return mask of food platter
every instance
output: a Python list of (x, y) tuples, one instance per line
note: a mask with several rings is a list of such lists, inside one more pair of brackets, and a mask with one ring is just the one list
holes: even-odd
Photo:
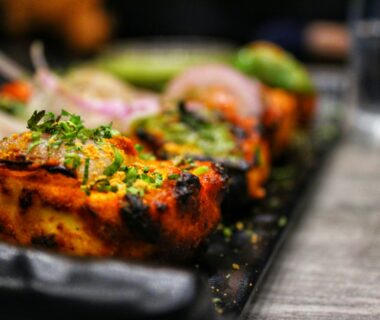
[[(316, 107), (316, 91), (305, 68), (275, 45), (259, 43), (250, 47), (237, 67), (219, 64), (194, 66), (179, 74), (161, 95), (130, 87), (105, 74), (86, 69), (61, 77), (48, 68), (37, 45), (33, 58), (39, 66), (34, 78), (20, 87), (31, 87), (31, 97), (23, 101), (32, 109), (43, 100), (49, 111), (34, 111), (27, 123), (29, 131), (9, 136), (0, 142), (1, 178), (0, 237), (11, 244), (0, 243), (0, 294), (3, 314), (8, 316), (50, 318), (53, 311), (57, 319), (78, 316), (115, 319), (237, 319), (248, 310), (276, 254), (292, 226), (299, 218), (326, 158), (339, 139), (340, 122), (334, 108), (323, 118), (323, 106)], [(255, 61), (265, 61), (275, 52), (275, 61), (260, 66), (268, 69), (272, 75), (282, 71), (288, 81), (268, 85), (255, 79)], [(95, 98), (84, 94), (75, 88), (97, 88)], [(9, 84), (5, 93), (19, 92), (20, 82)], [(104, 123), (103, 116), (115, 121), (119, 131)], [(61, 103), (69, 106), (72, 110), (54, 114)], [(138, 114), (142, 120), (130, 122), (132, 115)], [(90, 127), (85, 127), (83, 119), (93, 121)], [(16, 214), (8, 214), (13, 204)], [(14, 126), (19, 127), (20, 118)], [(61, 255), (53, 251), (70, 254)]]
[[(295, 149), (307, 156), (300, 158), (295, 156), (295, 152), (279, 161), (268, 184), (270, 196), (254, 206), (254, 211), (247, 215), (241, 214), (227, 221), (211, 239), (207, 250), (199, 254), (200, 258), (184, 265), (178, 265), (174, 268), (163, 265), (151, 265), (112, 260), (100, 260), (64, 257), (50, 253), (1, 244), (0, 249), (1, 270), (0, 275), (0, 294), (3, 315), (29, 318), (33, 313), (43, 320), (51, 317), (51, 312), (55, 312), (58, 318), (76, 315), (115, 319), (211, 319), (236, 319), (249, 309), (270, 266), (292, 226), (299, 218), (312, 193), (313, 187), (326, 159), (340, 138), (335, 123), (326, 123), (316, 130), (316, 141), (306, 137), (300, 138)], [(294, 176), (297, 167), (297, 178)], [(249, 207), (244, 210), (253, 210)]]

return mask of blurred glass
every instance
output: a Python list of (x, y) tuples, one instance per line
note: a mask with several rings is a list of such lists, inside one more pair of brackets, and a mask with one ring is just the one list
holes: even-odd
[(353, 45), (352, 58), (353, 84), (353, 102), (355, 107), (352, 114), (352, 122), (357, 138), (364, 142), (372, 142), (380, 145), (380, 1), (376, 0), (357, 0), (351, 2), (351, 24)]

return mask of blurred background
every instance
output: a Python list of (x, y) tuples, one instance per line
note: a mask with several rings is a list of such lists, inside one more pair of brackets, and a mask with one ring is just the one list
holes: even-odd
[(307, 62), (343, 63), (346, 59), (349, 46), (349, 40), (346, 25), (349, 1), (339, 0), (326, 2), (295, 0), (282, 1), (278, 0), (255, 1), (205, 0), (163, 0), (159, 1), (139, 0), (80, 0), (1, 0), (1, 29), (0, 33), (3, 51), (18, 51), (14, 48), (27, 48), (33, 39), (43, 39), (48, 49), (58, 54), (82, 57), (97, 53), (110, 43), (131, 40), (144, 37), (176, 37), (191, 36), (212, 38), (238, 45), (257, 39), (269, 40), (277, 43), (293, 53), (299, 58)]

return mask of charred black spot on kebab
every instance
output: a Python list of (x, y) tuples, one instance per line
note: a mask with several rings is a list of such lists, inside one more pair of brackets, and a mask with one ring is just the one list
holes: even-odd
[(0, 179), (0, 191), (3, 195), (10, 196), (12, 195), (12, 189), (8, 186), (7, 181)]
[(178, 104), (179, 115), (180, 117), (180, 121), (184, 123), (191, 128), (195, 130), (199, 129), (199, 127), (204, 125), (208, 122), (206, 120), (202, 118), (199, 114), (194, 111), (190, 110), (185, 101), (180, 101)]
[(160, 202), (156, 202), (156, 204), (155, 202), (156, 208), (159, 213), (163, 213), (167, 211), (168, 207), (168, 205), (164, 203)]
[(160, 148), (162, 143), (157, 138), (157, 137), (151, 134), (146, 130), (143, 128), (140, 127), (136, 129), (136, 136), (150, 148), (154, 150), (156, 150)]
[(71, 170), (64, 166), (58, 165), (60, 166), (43, 166), (44, 169), (48, 172), (54, 174), (61, 174), (67, 177), (76, 178), (77, 176), (75, 171), (73, 170)]
[(181, 214), (190, 214), (195, 220), (198, 216), (199, 212), (199, 198), (198, 196), (201, 189), (201, 184), (199, 179), (196, 175), (189, 173), (185, 172), (181, 174), (176, 183), (174, 192), (177, 202), (178, 207)]
[(3, 160), (5, 159), (0, 160), (0, 166), (1, 164), (3, 165), (10, 169), (17, 170), (24, 170), (28, 168), (32, 163), (31, 161), (26, 161), (26, 160), (25, 156), (21, 155), (16, 157), (18, 158), (16, 159), (11, 161), (9, 160)]
[(234, 136), (239, 139), (243, 139), (247, 138), (247, 134), (243, 128), (236, 126), (232, 126), (231, 131)]
[(32, 236), (31, 241), (32, 244), (38, 246), (42, 248), (49, 249), (54, 249), (58, 247), (58, 242), (57, 242), (55, 234), (49, 234), (47, 235), (40, 235)]
[(158, 225), (153, 221), (149, 212), (149, 207), (145, 204), (140, 196), (127, 194), (125, 197), (126, 203), (121, 209), (120, 213), (123, 221), (127, 226), (131, 232), (135, 234), (138, 237), (149, 243), (154, 243), (158, 242), (159, 238), (160, 232)]
[(19, 204), (20, 214), (25, 214), (29, 208), (33, 205), (33, 197), (36, 191), (27, 189), (22, 189), (22, 190), (19, 197)]

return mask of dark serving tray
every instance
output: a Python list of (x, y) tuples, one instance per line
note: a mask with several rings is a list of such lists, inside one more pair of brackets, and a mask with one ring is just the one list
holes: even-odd
[[(107, 259), (74, 258), (48, 252), (0, 243), (0, 310), (2, 319), (14, 318), (19, 319), (66, 319), (86, 316), (95, 319), (121, 319), (138, 320), (173, 319), (190, 320), (237, 319), (249, 311), (260, 285), (278, 250), (307, 202), (324, 161), (338, 140), (340, 131), (336, 121), (336, 111), (327, 111), (312, 134), (298, 136), (291, 150), (275, 163), (268, 187), (268, 195), (264, 200), (237, 210), (224, 219), (223, 224), (199, 253), (198, 258), (183, 265), (167, 266)], [(336, 90), (331, 90), (333, 86), (329, 84), (322, 99), (334, 94), (332, 101), (336, 102)], [(329, 75), (320, 80), (322, 84), (333, 77)]]
[(234, 216), (225, 217), (223, 225), (212, 238), (205, 254), (200, 257), (196, 266), (202, 273), (207, 275), (217, 313), (224, 319), (231, 319), (244, 318), (245, 313), (249, 312), (256, 297), (259, 287), (272, 263), (293, 225), (297, 221), (309, 202), (311, 196), (319, 174), (327, 157), (339, 139), (338, 126), (331, 123), (319, 127), (314, 137), (302, 135), (297, 137), (290, 151), (275, 163), (267, 188), (267, 196), (262, 201), (254, 203), (240, 212), (233, 212)]

